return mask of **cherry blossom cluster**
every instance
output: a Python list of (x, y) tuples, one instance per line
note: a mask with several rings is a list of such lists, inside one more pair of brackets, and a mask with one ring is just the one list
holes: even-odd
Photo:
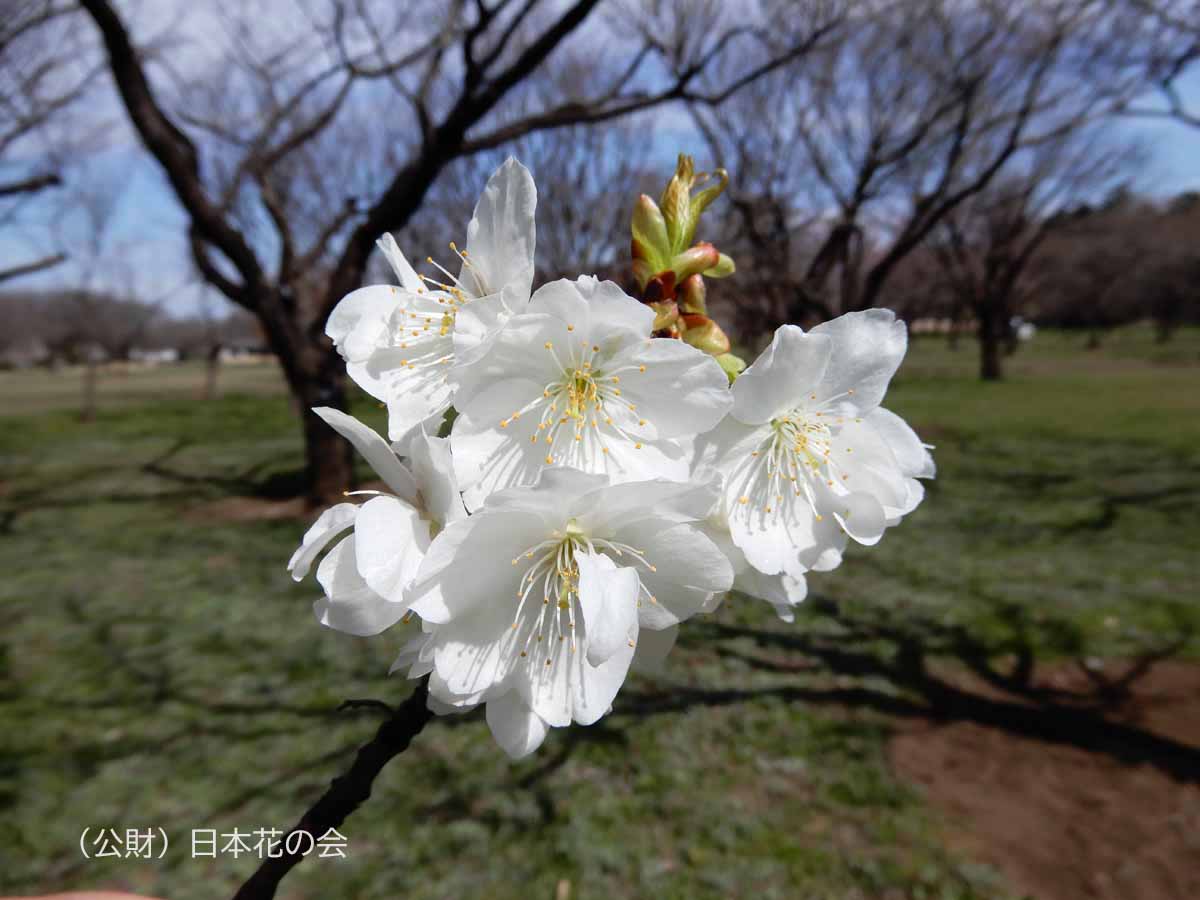
[(400, 284), (368, 286), (345, 296), (327, 322), (327, 333), (344, 358), (351, 378), (388, 408), (387, 438), (336, 409), (314, 410), (370, 463), (387, 490), (358, 492), (318, 517), (288, 564), (293, 578), (303, 580), (314, 564), (323, 595), (314, 606), (321, 624), (350, 634), (372, 636), (401, 623), (412, 633), (394, 665), (412, 679), (428, 676), (430, 707), (441, 715), (483, 706), (495, 740), (513, 758), (534, 752), (550, 727), (592, 723), (605, 714), (632, 666), (659, 666), (683, 620), (715, 609), (730, 590), (769, 601), (787, 621), (806, 592), (806, 572), (836, 568), (849, 541), (871, 545), (922, 501), (921, 479), (935, 474), (928, 450), (901, 418), (879, 406), (906, 349), (906, 327), (885, 309), (848, 314), (808, 331), (786, 324), (745, 371), (703, 309), (703, 274), (728, 275), (733, 263), (707, 245), (689, 249), (698, 215), (714, 195), (691, 196), (691, 163), (658, 205), (643, 197), (634, 214), (635, 264), (642, 300), (590, 275), (533, 287), (536, 190), (528, 170), (511, 158), (489, 178), (452, 266), (419, 276), (388, 235), (379, 243)]

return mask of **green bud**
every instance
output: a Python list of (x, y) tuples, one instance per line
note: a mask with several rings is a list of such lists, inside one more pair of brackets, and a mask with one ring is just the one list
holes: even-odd
[[(691, 157), (685, 154), (679, 154), (676, 171), (664, 190), (660, 202), (669, 238), (670, 249), (677, 252), (687, 246), (687, 242), (683, 240), (683, 235), (688, 229), (688, 224), (691, 214), (691, 190), (694, 180), (694, 163)], [(690, 228), (694, 234), (694, 225)]]
[[(727, 188), (729, 179), (727, 173), (722, 167), (711, 173), (719, 179), (719, 183), (711, 186), (699, 192), (695, 197), (691, 198), (688, 222), (688, 226), (682, 237), (681, 246), (687, 246), (693, 241), (700, 214)], [(693, 184), (705, 180), (709, 175), (703, 174), (694, 179)]]
[(727, 277), (735, 272), (735, 265), (732, 259), (725, 254), (721, 253), (718, 256), (717, 264), (703, 273), (708, 277), (715, 278), (722, 278)]
[(655, 318), (652, 328), (653, 332), (668, 330), (675, 326), (679, 319), (679, 311), (675, 301), (665, 300), (648, 304), (655, 313)]
[(698, 273), (686, 278), (679, 284), (676, 291), (677, 301), (682, 312), (690, 314), (706, 314), (706, 288), (703, 276)]
[(730, 348), (729, 339), (715, 322), (706, 316), (694, 314), (686, 314), (680, 317), (680, 326), (681, 337), (684, 342), (713, 356), (719, 356), (728, 352)]
[(641, 194), (635, 204), (631, 223), (632, 239), (632, 255), (635, 260), (645, 260), (652, 274), (664, 269), (671, 255), (671, 245), (665, 219), (659, 207), (649, 196)]
[(708, 243), (699, 243), (681, 253), (677, 254), (671, 259), (670, 268), (675, 274), (676, 281), (680, 282), (697, 273), (703, 273), (719, 264), (720, 255), (713, 245)]
[(725, 372), (731, 384), (735, 381), (738, 376), (746, 367), (746, 363), (739, 357), (731, 353), (725, 353), (716, 357), (717, 362)]

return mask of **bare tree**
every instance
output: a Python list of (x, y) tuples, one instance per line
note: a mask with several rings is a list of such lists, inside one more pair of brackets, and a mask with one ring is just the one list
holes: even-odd
[[(89, 73), (80, 64), (81, 55), (77, 24), (72, 21), (73, 6), (62, 0), (34, 0), (22, 3), (6, 3), (0, 18), (0, 228), (11, 229), (19, 227), (32, 198), (61, 185), (64, 162), (78, 148), (79, 134), (63, 141), (58, 133), (51, 137), (51, 127), (84, 93)], [(0, 265), (0, 283), (52, 268), (65, 260), (63, 252), (34, 252), (30, 258)]]
[[(332, 306), (361, 283), (376, 238), (404, 227), (421, 206), (433, 184), (452, 161), (505, 145), (525, 135), (566, 126), (608, 121), (673, 101), (719, 103), (746, 84), (800, 57), (834, 26), (835, 14), (822, 0), (810, 0), (795, 18), (804, 28), (781, 48), (767, 1), (743, 4), (737, 20), (711, 31), (684, 31), (686, 42), (621, 35), (594, 15), (600, 0), (578, 0), (566, 5), (527, 0), (425, 2), (400, 5), (353, 0), (311, 0), (301, 14), (264, 20), (228, 6), (218, 20), (228, 37), (227, 50), (204, 79), (177, 77), (138, 50), (119, 14), (107, 0), (80, 0), (102, 36), (114, 82), (137, 133), (164, 171), (188, 217), (194, 263), (209, 283), (259, 318), (300, 408), (345, 405), (343, 366), (322, 332)], [(342, 493), (352, 477), (346, 445), (315, 416), (304, 413), (304, 433), (311, 496), (322, 499)], [(546, 97), (534, 79), (552, 56), (567, 65), (586, 50), (593, 62), (587, 79)], [(742, 61), (720, 85), (702, 81), (702, 76), (727, 56)], [(673, 4), (648, 4), (655, 15)]]
[(1036, 279), (1030, 279), (1030, 264), (1052, 229), (1068, 227), (1072, 218), (1064, 212), (1064, 205), (1082, 197), (1095, 196), (1126, 176), (1136, 155), (1132, 149), (1106, 143), (1088, 129), (1037, 145), (1014, 160), (1003, 175), (959, 205), (943, 219), (929, 241), (956, 302), (951, 318), (957, 320), (958, 303), (974, 316), (980, 349), (980, 377), (990, 381), (1002, 377), (1002, 349), (1016, 349), (1012, 321), (1020, 309), (1022, 296), (1037, 289)]
[(697, 110), (696, 116), (717, 160), (738, 175), (733, 196), (749, 244), (778, 259), (785, 248), (803, 259), (782, 273), (771, 271), (766, 278), (787, 278), (773, 295), (789, 300), (773, 321), (831, 317), (839, 311), (875, 306), (900, 263), (960, 204), (989, 185), (1020, 153), (1079, 129), (1108, 114), (1144, 87), (1145, 72), (1129, 64), (1137, 52), (1133, 38), (1114, 31), (1112, 17), (1104, 5), (1081, 0), (1014, 6), (993, 1), (966, 5), (946, 0), (919, 0), (885, 7), (860, 19), (786, 70), (773, 75), (769, 116), (745, 104)]

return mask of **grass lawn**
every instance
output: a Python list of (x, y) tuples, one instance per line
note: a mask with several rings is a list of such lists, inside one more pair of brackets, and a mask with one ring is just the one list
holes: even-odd
[[(1011, 360), (1007, 382), (979, 384), (971, 344), (950, 352), (938, 338), (917, 340), (887, 402), (936, 447), (939, 475), (922, 507), (874, 548), (851, 550), (841, 571), (811, 578), (812, 600), (790, 626), (775, 620), (767, 604), (735, 599), (709, 621), (688, 626), (661, 679), (633, 678), (599, 726), (554, 731), (536, 756), (513, 766), (502, 758), (479, 715), (436, 722), (378, 779), (372, 799), (345, 826), (349, 859), (309, 859), (285, 881), (284, 897), (553, 898), (568, 881), (570, 898), (956, 898), (1008, 896), (1002, 878), (957, 850), (951, 828), (890, 772), (884, 751), (890, 721), (877, 711), (835, 698), (904, 696), (908, 688), (871, 672), (832, 672), (801, 653), (767, 655), (754, 633), (802, 636), (855, 646), (886, 661), (895, 648), (849, 627), (847, 621), (913, 630), (937, 653), (943, 629), (959, 629), (996, 659), (1031, 648), (1040, 659), (1125, 657), (1200, 627), (1200, 331), (1184, 331), (1164, 349), (1133, 328), (1086, 352), (1083, 336), (1043, 334)], [(286, 829), (377, 727), (370, 712), (335, 713), (344, 698), (400, 699), (408, 687), (385, 674), (400, 640), (350, 638), (318, 627), (309, 610), (316, 584), (293, 585), (283, 567), (304, 526), (293, 518), (254, 516), (290, 484), (302, 460), (296, 421), (272, 368), (225, 369), (222, 400), (197, 403), (201, 370), (182, 367), (101, 379), (99, 421), (83, 426), (73, 416), (73, 387), (44, 374), (0, 374), (0, 605), (0, 890), (27, 892), (105, 885), (182, 900), (228, 895), (255, 866), (253, 858), (191, 859), (190, 829)], [(83, 828), (164, 828), (172, 842), (164, 860), (83, 860), (78, 845)], [(365, 401), (358, 412), (378, 426), (381, 413)]]

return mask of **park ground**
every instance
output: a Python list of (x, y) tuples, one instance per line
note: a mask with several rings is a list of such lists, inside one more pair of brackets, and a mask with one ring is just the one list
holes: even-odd
[[(877, 547), (852, 549), (840, 571), (811, 578), (809, 599), (789, 626), (764, 604), (735, 597), (714, 616), (689, 623), (663, 675), (633, 678), (599, 725), (554, 731), (536, 756), (512, 765), (496, 750), (479, 715), (436, 721), (378, 780), (372, 800), (347, 823), (348, 859), (308, 859), (284, 883), (284, 898), (993, 898), (1179, 898), (1200, 896), (1200, 603), (1200, 331), (1184, 331), (1160, 347), (1147, 329), (1129, 328), (1087, 351), (1083, 335), (1042, 334), (1012, 357), (1006, 382), (978, 383), (971, 344), (952, 352), (936, 337), (917, 340), (886, 402), (933, 445), (940, 472), (923, 505)], [(0, 373), (0, 893), (105, 886), (181, 900), (228, 896), (255, 866), (252, 858), (190, 858), (191, 829), (287, 828), (377, 727), (375, 710), (335, 711), (345, 698), (403, 699), (408, 684), (385, 674), (399, 639), (358, 640), (319, 628), (309, 611), (315, 584), (293, 585), (283, 568), (305, 525), (293, 494), (302, 457), (295, 417), (272, 365), (226, 368), (219, 400), (199, 401), (199, 367), (105, 372), (96, 422), (78, 422), (79, 373)], [(82, 858), (83, 828), (163, 828), (172, 841), (164, 860)], [(383, 414), (364, 399), (355, 410), (378, 426)]]

